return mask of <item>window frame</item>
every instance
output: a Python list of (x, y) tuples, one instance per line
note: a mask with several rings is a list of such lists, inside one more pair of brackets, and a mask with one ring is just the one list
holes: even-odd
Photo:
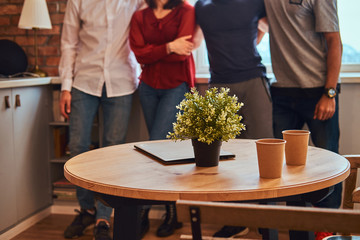
[[(202, 78), (205, 77), (210, 77), (208, 59), (206, 45), (205, 40), (203, 40), (201, 44), (193, 53), (194, 58), (195, 62), (196, 71), (196, 75)], [(343, 76), (347, 76), (343, 78), (345, 78), (351, 81), (352, 77), (356, 82), (360, 82), (360, 62), (359, 64), (355, 63), (351, 64), (352, 63), (342, 63), (340, 71), (340, 77)], [(267, 74), (272, 75), (273, 73), (271, 64), (264, 64), (267, 70)], [(196, 1), (197, 0), (188, 0), (190, 4), (194, 5)]]

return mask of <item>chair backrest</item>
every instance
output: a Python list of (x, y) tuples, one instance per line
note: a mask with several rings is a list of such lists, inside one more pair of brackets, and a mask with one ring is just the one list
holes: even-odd
[[(342, 208), (345, 209), (353, 209), (354, 207), (354, 203), (360, 203), (360, 187), (355, 189), (357, 181), (358, 168), (360, 168), (360, 155), (344, 155), (344, 156), (350, 163), (350, 174), (346, 180), (345, 179), (344, 189), (343, 204)], [(348, 236), (343, 233), (339, 233), (342, 235), (338, 235), (330, 236), (323, 239), (332, 240), (351, 240), (349, 239), (356, 240), (354, 239), (360, 240), (360, 236)]]
[(357, 179), (357, 169), (360, 168), (360, 155), (344, 155), (344, 156), (350, 163), (350, 173), (349, 177), (345, 180), (344, 190), (343, 207), (345, 209), (353, 209), (354, 205), (354, 203), (360, 203), (360, 188), (359, 188), (355, 190)]
[(305, 231), (339, 232), (351, 234), (360, 234), (360, 211), (344, 209), (333, 209), (302, 207), (296, 207), (273, 205), (263, 205), (253, 204), (231, 203), (207, 202), (178, 200), (176, 203), (178, 220), (182, 222), (190, 222), (192, 228), (193, 240), (201, 240), (201, 223), (208, 224), (212, 224), (236, 226), (246, 226), (255, 228), (286, 229)]

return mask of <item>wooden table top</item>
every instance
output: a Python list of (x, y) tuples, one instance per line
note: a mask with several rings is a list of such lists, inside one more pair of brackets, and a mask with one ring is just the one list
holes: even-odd
[(79, 155), (67, 161), (64, 167), (65, 177), (74, 184), (93, 191), (116, 196), (152, 200), (175, 201), (179, 199), (188, 200), (217, 201), (231, 201), (254, 200), (289, 196), (313, 191), (334, 185), (344, 180), (349, 175), (350, 163), (343, 157), (335, 153), (315, 147), (309, 147), (307, 163), (303, 166), (288, 166), (284, 163), (282, 177), (277, 179), (264, 179), (259, 177), (255, 141), (237, 139), (222, 143), (222, 149), (236, 154), (235, 159), (220, 161), (219, 166), (206, 168), (196, 167), (194, 163), (171, 165), (165, 165), (134, 149), (134, 143), (130, 143), (97, 149)]

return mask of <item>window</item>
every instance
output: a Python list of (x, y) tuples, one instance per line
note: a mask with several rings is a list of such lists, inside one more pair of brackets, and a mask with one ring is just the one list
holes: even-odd
[(272, 72), (271, 63), (270, 47), (269, 40), (269, 35), (270, 34), (266, 33), (263, 38), (261, 42), (259, 43), (257, 47), (258, 51), (262, 58), (262, 63), (266, 66), (267, 72)]
[(340, 31), (342, 39), (343, 47), (343, 52), (342, 61), (343, 65), (342, 67), (342, 71), (360, 72), (360, 32), (358, 31), (359, 27), (357, 25), (359, 21), (359, 15), (358, 11), (360, 8), (360, 0), (338, 0), (338, 12), (340, 24)]
[[(360, 0), (338, 0), (338, 12), (340, 24), (340, 31), (342, 39), (343, 46), (342, 67), (342, 72), (360, 72), (360, 32), (357, 25), (360, 19), (359, 18), (358, 11), (360, 8)], [(208, 62), (205, 42), (195, 51), (194, 55), (198, 74), (208, 74), (209, 63)], [(262, 57), (263, 61), (262, 61), (266, 66), (268, 72), (272, 72), (271, 65), (271, 60), (269, 42), (269, 35), (266, 33), (261, 43), (257, 47), (259, 52)]]

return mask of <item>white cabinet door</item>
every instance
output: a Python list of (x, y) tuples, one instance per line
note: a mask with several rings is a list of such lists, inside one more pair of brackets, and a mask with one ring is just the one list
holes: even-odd
[(13, 105), (11, 91), (10, 89), (0, 89), (0, 101), (1, 105), (0, 110), (0, 191), (1, 195), (0, 200), (0, 231), (10, 226), (15, 223), (17, 219), (16, 196), (16, 164), (14, 156), (13, 139), (13, 122), (12, 107)]
[(13, 110), (14, 131), (13, 129), (16, 166), (16, 179), (17, 205), (18, 219), (23, 219), (51, 204), (51, 196), (48, 155), (49, 143), (48, 125), (49, 119), (49, 105), (48, 86), (39, 86), (35, 87), (15, 88), (12, 91), (13, 98), (15, 99), (15, 106)]

